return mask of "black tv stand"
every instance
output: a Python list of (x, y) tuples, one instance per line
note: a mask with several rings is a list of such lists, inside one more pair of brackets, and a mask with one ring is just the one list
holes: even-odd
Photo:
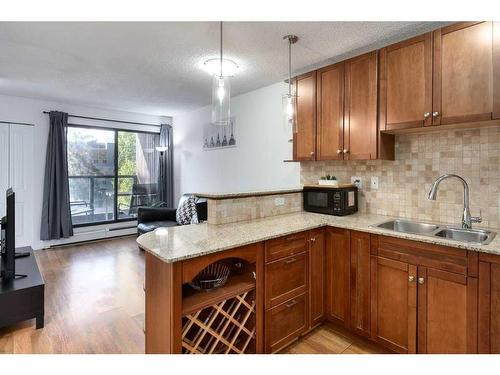
[(0, 278), (0, 327), (11, 325), (26, 320), (36, 318), (36, 328), (43, 328), (44, 324), (44, 281), (40, 273), (35, 257), (32, 253), (31, 247), (19, 248), (20, 252), (26, 252), (31, 255), (16, 259), (16, 271), (19, 272), (14, 279), (6, 280)]
[(29, 257), (30, 256), (30, 252), (28, 251), (24, 251), (26, 252), (15, 252), (15, 257), (16, 259), (25, 257)]

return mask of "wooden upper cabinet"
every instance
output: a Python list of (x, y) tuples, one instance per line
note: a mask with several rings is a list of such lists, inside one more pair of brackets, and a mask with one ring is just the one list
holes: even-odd
[(372, 338), (392, 350), (399, 353), (416, 353), (417, 309), (417, 267), (407, 263), (372, 255), (371, 260), (371, 320)]
[(500, 119), (500, 22), (494, 22), (493, 25), (493, 119)]
[(344, 139), (344, 63), (342, 62), (321, 69), (317, 71), (317, 151), (316, 160), (334, 160), (343, 159)]
[(315, 160), (316, 132), (316, 71), (307, 73), (295, 78), (295, 88), (297, 97), (296, 106), (296, 127), (293, 139), (293, 159), (298, 161), (303, 160)]
[(439, 354), (464, 354), (477, 352), (477, 279), (467, 276), (430, 268), (418, 267), (418, 353)]
[(431, 125), (432, 101), (432, 33), (429, 33), (380, 49), (380, 64), (379, 121), (381, 130), (391, 130)]
[(346, 88), (345, 101), (344, 132), (344, 159), (350, 160), (355, 159), (377, 159), (377, 136), (378, 132), (377, 121), (377, 52), (375, 51), (349, 60), (345, 64), (346, 68), (345, 81)]
[(491, 22), (481, 22), (479, 23), (459, 23), (434, 31), (434, 60), (433, 119), (433, 125), (493, 120), (493, 26)]

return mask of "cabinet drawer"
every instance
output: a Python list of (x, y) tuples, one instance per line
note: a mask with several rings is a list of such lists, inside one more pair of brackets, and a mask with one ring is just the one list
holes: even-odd
[(302, 252), (302, 253), (290, 256), (270, 263), (265, 266), (265, 305), (267, 309), (277, 305), (291, 298), (307, 291), (308, 285), (308, 252)]
[(266, 311), (265, 317), (266, 321), (266, 353), (273, 353), (279, 350), (297, 338), (308, 329), (308, 325), (307, 306), (308, 296), (306, 292), (281, 304), (271, 309)]
[(266, 241), (265, 246), (265, 254), (266, 262), (269, 262), (288, 256), (306, 251), (308, 248), (308, 232), (301, 232)]

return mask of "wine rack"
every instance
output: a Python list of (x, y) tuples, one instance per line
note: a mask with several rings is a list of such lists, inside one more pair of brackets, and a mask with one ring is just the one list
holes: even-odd
[(190, 294), (184, 300), (182, 324), (182, 354), (236, 354), (255, 353), (255, 341), (256, 331), (255, 318), (256, 314), (255, 291), (255, 279), (247, 275), (230, 278), (225, 286), (214, 292), (198, 292)]

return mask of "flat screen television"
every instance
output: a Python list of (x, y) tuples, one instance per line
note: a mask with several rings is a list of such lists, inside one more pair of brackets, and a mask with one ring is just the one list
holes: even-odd
[(6, 191), (6, 215), (1, 220), (1, 268), (0, 275), (4, 281), (15, 278), (15, 194), (11, 187)]

